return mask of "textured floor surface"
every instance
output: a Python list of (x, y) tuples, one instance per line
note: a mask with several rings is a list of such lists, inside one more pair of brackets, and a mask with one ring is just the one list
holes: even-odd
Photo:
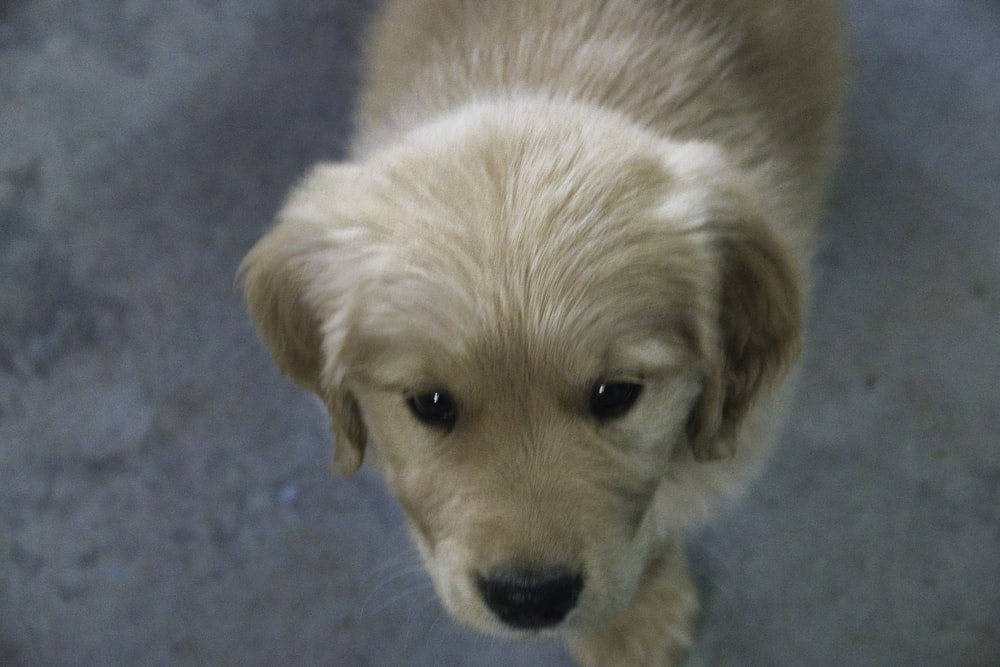
[[(393, 666), (569, 665), (559, 646), (514, 644), (470, 634), (444, 616), (408, 542), (398, 509), (374, 477), (331, 478), (325, 418), (311, 401), (276, 375), (247, 322), (232, 279), (238, 260), (268, 223), (288, 185), (313, 161), (343, 154), (364, 4), (345, 0), (6, 0), (0, 3), (0, 666), (185, 665)], [(692, 539), (691, 555), (707, 600), (702, 632), (688, 664), (703, 666), (999, 665), (1000, 661), (1000, 74), (1000, 5), (990, 0), (851, 0), (848, 5), (856, 70), (845, 158), (826, 222), (801, 390), (775, 463), (741, 507)]]

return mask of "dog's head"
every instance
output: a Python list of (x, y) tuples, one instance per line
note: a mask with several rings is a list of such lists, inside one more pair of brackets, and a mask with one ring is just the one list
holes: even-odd
[(663, 142), (614, 118), (562, 106), (469, 109), (357, 164), (317, 166), (295, 190), (280, 213), (279, 223), (248, 255), (241, 270), (248, 306), (281, 371), (325, 400), (336, 436), (334, 466), (346, 475), (358, 468), (368, 445), (377, 451), (387, 482), (406, 510), (414, 537), (444, 603), (459, 619), (486, 630), (572, 629), (602, 623), (630, 600), (650, 547), (652, 498), (674, 462), (682, 458), (706, 461), (733, 455), (743, 417), (756, 394), (782, 371), (797, 349), (800, 299), (793, 262), (756, 212), (746, 185), (707, 144)]

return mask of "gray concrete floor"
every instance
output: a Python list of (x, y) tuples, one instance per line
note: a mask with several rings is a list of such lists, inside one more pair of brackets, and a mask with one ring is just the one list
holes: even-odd
[[(443, 614), (405, 536), (398, 508), (372, 476), (332, 479), (325, 419), (313, 403), (277, 376), (246, 321), (232, 276), (242, 254), (267, 225), (289, 183), (312, 161), (342, 155), (356, 67), (356, 39), (367, 5), (343, 0), (6, 0), (0, 4), (0, 665), (569, 665), (559, 646), (514, 644), (469, 634)], [(848, 6), (857, 71), (845, 158), (826, 225), (801, 391), (775, 464), (741, 507), (693, 538), (690, 551), (707, 599), (704, 626), (691, 666), (1000, 665), (1000, 63), (1000, 6), (992, 0), (849, 0)]]

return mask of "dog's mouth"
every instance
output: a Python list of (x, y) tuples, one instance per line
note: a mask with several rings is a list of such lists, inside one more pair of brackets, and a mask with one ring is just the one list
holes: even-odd
[(486, 521), (473, 514), (472, 529), (450, 525), (451, 532), (434, 541), (427, 522), (410, 521), (411, 531), (440, 599), (452, 617), (470, 627), (489, 634), (528, 637), (558, 637), (604, 625), (628, 604), (635, 592), (649, 546), (649, 525), (642, 520), (638, 529), (622, 528), (628, 522), (606, 519), (604, 533), (588, 524), (585, 530), (570, 520), (545, 522), (546, 529), (505, 529), (503, 523)]

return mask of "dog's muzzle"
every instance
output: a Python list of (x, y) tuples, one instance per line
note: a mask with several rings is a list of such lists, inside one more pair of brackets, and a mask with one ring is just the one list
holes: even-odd
[(479, 592), (486, 605), (497, 618), (507, 626), (518, 629), (539, 630), (558, 625), (576, 605), (584, 585), (583, 576), (578, 572), (560, 569), (541, 572), (526, 570), (498, 570), (485, 575), (477, 575), (476, 581)]

